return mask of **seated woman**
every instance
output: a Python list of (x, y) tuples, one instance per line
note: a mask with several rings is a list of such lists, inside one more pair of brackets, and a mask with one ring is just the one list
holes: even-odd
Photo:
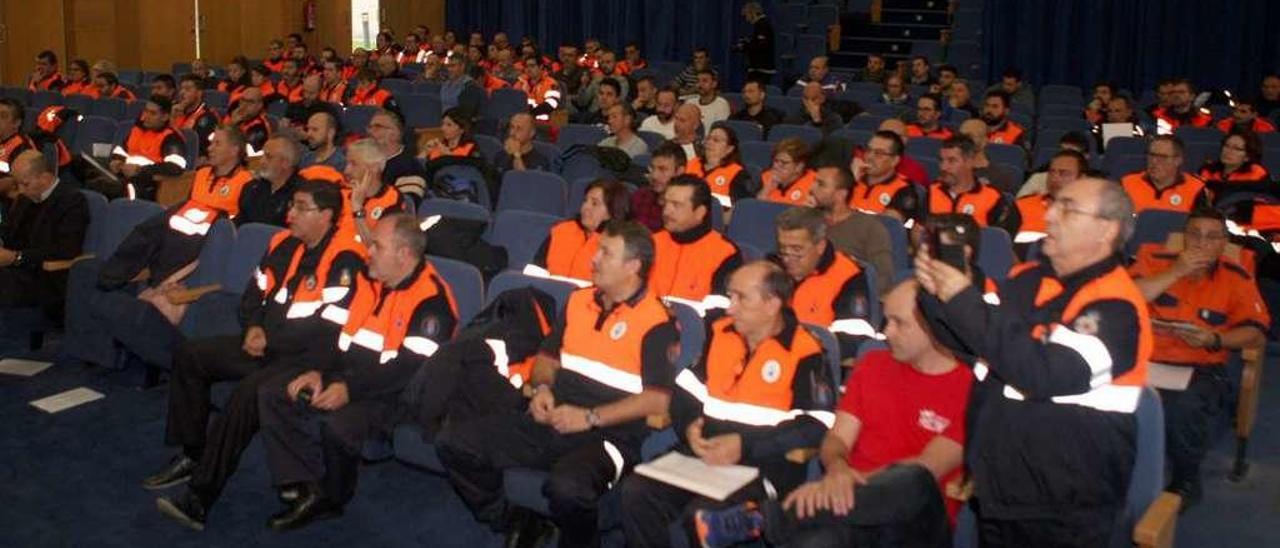
[(75, 59), (70, 62), (68, 66), (67, 82), (62, 91), (63, 96), (79, 95), (77, 94), (89, 95), (96, 98), (96, 95), (92, 95), (96, 90), (89, 75), (89, 64), (83, 59)]
[(793, 137), (781, 140), (774, 146), (772, 167), (761, 174), (762, 184), (757, 196), (759, 199), (782, 203), (794, 206), (808, 206), (811, 201), (810, 190), (815, 180), (815, 171), (807, 166), (811, 151), (809, 147), (803, 140)]
[(703, 140), (702, 155), (689, 161), (686, 167), (686, 172), (703, 178), (710, 186), (713, 197), (725, 208), (731, 208), (734, 200), (754, 198), (759, 191), (759, 184), (743, 166), (739, 149), (739, 140), (734, 129), (722, 124), (715, 124)]
[(558, 223), (551, 228), (549, 236), (540, 247), (530, 265), (536, 273), (541, 274), (540, 269), (554, 276), (571, 278), (579, 280), (591, 280), (593, 258), (599, 243), (599, 231), (609, 219), (628, 219), (630, 202), (629, 192), (626, 186), (616, 181), (601, 179), (588, 185), (578, 216)]
[(471, 136), (470, 132), (472, 125), (471, 120), (463, 110), (455, 107), (447, 110), (442, 114), (441, 137), (429, 140), (419, 156), (429, 161), (447, 156), (466, 157), (480, 157), (479, 147)]
[(1234, 130), (1223, 139), (1219, 159), (1206, 163), (1199, 173), (1213, 195), (1215, 206), (1229, 196), (1242, 192), (1268, 194), (1280, 197), (1280, 193), (1270, 179), (1270, 173), (1261, 165), (1262, 155), (1262, 148), (1260, 140), (1254, 132)]

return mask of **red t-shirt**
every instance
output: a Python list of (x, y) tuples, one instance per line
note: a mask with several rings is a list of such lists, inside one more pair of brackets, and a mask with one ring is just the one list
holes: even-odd
[[(860, 419), (861, 427), (848, 459), (849, 466), (861, 472), (870, 472), (901, 460), (916, 457), (934, 437), (940, 434), (960, 444), (964, 443), (965, 414), (973, 378), (970, 368), (962, 363), (945, 374), (927, 375), (894, 358), (887, 349), (867, 353), (853, 370), (839, 404), (839, 410)], [(942, 489), (962, 471), (958, 467), (939, 482)], [(953, 519), (958, 506), (947, 502)]]

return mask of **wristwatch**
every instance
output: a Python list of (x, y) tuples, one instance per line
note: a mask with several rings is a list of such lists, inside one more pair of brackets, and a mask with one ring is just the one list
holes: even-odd
[(21, 266), (23, 263), (23, 251), (16, 251), (14, 257), (12, 265), (17, 266)]
[(366, 217), (366, 212), (361, 208), (355, 208), (353, 212), (353, 217), (356, 219), (362, 219)]
[(595, 409), (587, 409), (585, 416), (589, 429), (595, 429), (601, 426), (600, 418)]

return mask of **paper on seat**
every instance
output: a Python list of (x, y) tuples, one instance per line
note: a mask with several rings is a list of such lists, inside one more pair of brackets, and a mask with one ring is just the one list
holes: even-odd
[(759, 474), (758, 468), (738, 465), (712, 466), (695, 457), (687, 456), (675, 450), (650, 462), (638, 465), (634, 471), (639, 474), (719, 501), (723, 500), (755, 479)]

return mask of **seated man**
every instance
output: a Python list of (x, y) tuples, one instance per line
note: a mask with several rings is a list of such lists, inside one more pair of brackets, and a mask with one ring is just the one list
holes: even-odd
[(1046, 179), (1046, 188), (1043, 193), (1033, 194), (1019, 198), (1015, 202), (1021, 221), (1018, 233), (1014, 235), (1013, 242), (1020, 258), (1026, 258), (1026, 253), (1032, 243), (1037, 242), (1045, 237), (1047, 227), (1046, 218), (1047, 212), (1053, 201), (1053, 197), (1063, 186), (1084, 176), (1088, 169), (1088, 161), (1081, 153), (1071, 150), (1063, 150), (1054, 155), (1049, 164)]
[(1119, 182), (1131, 199), (1137, 213), (1150, 209), (1185, 212), (1207, 206), (1209, 198), (1204, 182), (1193, 174), (1183, 171), (1185, 146), (1182, 140), (1174, 135), (1157, 135), (1147, 145), (1147, 165), (1144, 171), (1124, 175)]
[[(791, 307), (793, 283), (791, 277), (774, 263), (756, 260), (733, 273), (728, 287), (731, 303), (726, 316), (707, 319), (708, 342), (699, 362), (678, 374), (671, 405), (673, 427), (680, 437), (678, 451), (712, 465), (740, 465), (758, 467), (762, 476), (730, 497), (736, 503), (748, 498), (763, 501), (770, 489), (785, 493), (802, 484), (806, 475), (806, 464), (787, 460), (788, 451), (816, 446), (832, 421), (835, 386), (819, 340), (806, 330)], [(717, 504), (684, 489), (643, 476), (631, 475), (622, 483), (623, 528), (630, 547), (668, 546), (668, 524), (678, 519), (690, 526), (694, 513)]]
[(634, 128), (634, 110), (623, 101), (602, 110), (611, 135), (600, 141), (599, 146), (616, 148), (626, 153), (631, 159), (649, 152), (647, 144), (636, 132)]
[(853, 174), (843, 166), (827, 166), (818, 168), (811, 194), (815, 207), (823, 214), (827, 227), (827, 238), (837, 251), (856, 257), (873, 265), (877, 274), (875, 295), (880, 295), (887, 291), (895, 278), (894, 250), (888, 230), (875, 215), (851, 209), (849, 197), (853, 182)]
[(802, 103), (798, 109), (790, 113), (784, 123), (813, 127), (821, 130), (824, 136), (828, 135), (843, 126), (844, 122), (840, 115), (827, 105), (827, 96), (819, 82), (810, 82), (803, 87)]
[[(663, 88), (657, 91), (655, 101), (656, 106), (655, 112), (644, 119), (639, 127), (639, 131), (646, 131), (658, 134), (667, 139), (672, 139), (676, 138), (675, 125), (675, 114), (679, 105), (677, 94), (673, 89)], [(778, 118), (779, 122), (781, 118), (780, 112)]]
[(670, 181), (676, 176), (686, 171), (686, 158), (683, 148), (673, 142), (665, 141), (653, 151), (647, 173), (648, 185), (632, 192), (630, 205), (631, 219), (656, 232), (662, 229), (664, 223), (662, 198)]
[(355, 78), (357, 85), (348, 98), (344, 105), (351, 106), (374, 106), (389, 110), (399, 111), (398, 103), (389, 91), (378, 87), (379, 81), (378, 73), (372, 68), (365, 67), (358, 71)]
[(702, 128), (710, 128), (714, 123), (728, 119), (730, 115), (731, 108), (727, 100), (719, 94), (719, 78), (714, 70), (708, 68), (697, 71), (696, 86), (696, 95), (687, 99), (685, 104), (692, 104), (699, 108)]
[(223, 118), (222, 124), (236, 127), (244, 137), (247, 155), (252, 158), (261, 155), (264, 146), (271, 134), (270, 123), (266, 116), (264, 105), (264, 95), (260, 89), (251, 87), (243, 91), (238, 101), (234, 102), (234, 108)]
[(1224, 256), (1228, 235), (1225, 217), (1215, 209), (1193, 209), (1183, 231), (1184, 245), (1182, 251), (1170, 251), (1161, 244), (1145, 244), (1140, 248), (1136, 262), (1129, 269), (1149, 305), (1154, 332), (1154, 347), (1150, 364), (1152, 381), (1158, 372), (1176, 374), (1181, 381), (1157, 383), (1165, 411), (1166, 449), (1172, 477), (1167, 489), (1182, 495), (1183, 509), (1196, 504), (1203, 495), (1199, 468), (1209, 450), (1211, 426), (1222, 411), (1232, 385), (1225, 367), (1231, 350), (1262, 346), (1271, 320), (1252, 276), (1237, 262)]
[(346, 155), (338, 140), (341, 131), (340, 122), (333, 108), (318, 108), (308, 117), (303, 133), (303, 143), (307, 149), (300, 163), (302, 167), (317, 165), (327, 166), (339, 172), (345, 170), (346, 164)]
[(718, 512), (703, 512), (697, 516), (699, 535), (705, 546), (726, 546), (764, 536), (770, 543), (806, 547), (883, 545), (902, 546), (950, 546), (947, 512), (940, 486), (960, 475), (965, 437), (966, 411), (974, 375), (933, 336), (916, 306), (917, 283), (910, 279), (895, 286), (885, 297), (887, 349), (865, 354), (849, 378), (836, 411), (834, 424), (821, 442), (819, 457), (826, 472), (820, 480), (809, 482), (788, 493), (780, 510), (773, 496)]
[(751, 121), (759, 125), (765, 134), (775, 125), (782, 123), (786, 114), (775, 108), (767, 105), (766, 100), (767, 92), (765, 84), (754, 80), (747, 80), (743, 85), (741, 96), (743, 107), (730, 116), (731, 120)]
[(147, 102), (137, 122), (126, 135), (123, 141), (114, 148), (109, 166), (113, 172), (125, 180), (123, 191), (124, 196), (133, 199), (154, 200), (157, 190), (155, 176), (176, 176), (188, 169), (186, 158), (186, 143), (180, 132), (170, 126), (170, 117), (173, 107), (171, 100), (153, 95)]
[(940, 123), (942, 108), (942, 98), (934, 94), (924, 94), (916, 100), (916, 122), (907, 124), (906, 129), (910, 138), (924, 137), (944, 140), (952, 136), (952, 131)]
[(1008, 93), (999, 90), (988, 92), (984, 100), (982, 112), (982, 121), (987, 125), (987, 143), (1006, 144), (1028, 147), (1029, 137), (1026, 130), (1022, 126), (1008, 118), (1012, 105), (1012, 99)]
[(387, 158), (382, 148), (372, 139), (362, 139), (347, 146), (348, 162), (343, 173), (350, 186), (344, 189), (344, 197), (351, 213), (340, 222), (340, 227), (354, 231), (366, 239), (370, 237), (373, 228), (384, 216), (405, 211), (407, 200), (393, 184), (386, 182)]
[(791, 278), (795, 286), (793, 298), (787, 303), (801, 322), (825, 327), (837, 336), (840, 344), (841, 356), (852, 358), (862, 342), (876, 334), (877, 327), (869, 323), (870, 299), (875, 298), (869, 291), (860, 265), (835, 247), (827, 238), (827, 227), (823, 213), (816, 208), (796, 207), (782, 212), (775, 220), (777, 244), (776, 260)]
[(900, 219), (908, 228), (921, 217), (919, 195), (911, 182), (898, 171), (905, 149), (903, 140), (895, 132), (882, 130), (875, 133), (867, 144), (863, 158), (854, 157), (852, 163), (857, 180), (849, 193), (849, 206), (865, 213), (882, 214)]
[(548, 158), (536, 149), (533, 144), (536, 133), (535, 120), (533, 114), (526, 112), (520, 112), (511, 116), (508, 122), (507, 136), (504, 142), (503, 149), (495, 158), (494, 165), (498, 172), (533, 170), (550, 170), (554, 158)]
[(527, 412), (501, 413), (462, 423), (449, 423), (437, 439), (437, 449), (453, 487), (480, 521), (527, 542), (538, 535), (539, 524), (528, 511), (508, 505), (503, 495), (503, 469), (524, 465), (551, 472), (543, 492), (547, 495), (552, 519), (560, 529), (560, 546), (589, 547), (598, 545), (597, 502), (639, 459), (641, 442), (646, 435), (645, 416), (666, 412), (674, 375), (670, 349), (679, 343), (674, 323), (656, 293), (645, 286), (655, 252), (649, 232), (638, 224), (613, 220), (605, 228), (592, 277), (596, 287), (580, 289), (570, 295), (566, 309), (535, 362), (531, 383), (535, 388)]
[(180, 131), (184, 129), (192, 129), (196, 134), (199, 141), (199, 157), (204, 159), (207, 155), (207, 149), (209, 138), (218, 124), (218, 115), (204, 102), (204, 92), (206, 84), (206, 80), (194, 74), (186, 74), (180, 79), (177, 92), (177, 99), (174, 103), (170, 121), (171, 126)]
[(35, 143), (21, 131), (25, 118), (26, 109), (23, 103), (12, 98), (6, 97), (0, 99), (0, 205), (8, 205), (8, 196), (14, 189), (14, 179), (11, 174), (13, 165), (20, 154), (27, 150), (39, 150)]
[[(274, 485), (297, 488), (297, 497), (287, 508), (273, 516), (267, 525), (276, 530), (296, 529), (313, 521), (341, 514), (344, 505), (354, 496), (361, 450), (368, 436), (391, 424), (401, 391), (426, 359), (453, 335), (457, 324), (457, 308), (451, 290), (425, 256), (426, 238), (414, 217), (398, 213), (379, 222), (369, 240), (369, 272), (362, 276), (337, 343), (338, 351), (319, 363), (302, 363), (291, 373), (275, 378), (259, 387), (259, 406), (262, 417), (263, 440)], [(318, 431), (306, 427), (314, 419), (319, 419)]]
[(728, 276), (742, 264), (742, 254), (736, 245), (711, 226), (710, 208), (720, 206), (713, 200), (708, 183), (695, 176), (684, 174), (671, 179), (663, 195), (663, 230), (654, 234), (655, 259), (649, 273), (648, 286), (656, 295), (700, 302), (711, 294), (723, 295)]
[(415, 157), (416, 146), (406, 147), (403, 137), (405, 130), (404, 120), (397, 112), (383, 109), (375, 113), (368, 123), (367, 132), (369, 138), (375, 142), (385, 157), (385, 161), (380, 171), (383, 184), (394, 187), (405, 199), (411, 200), (415, 205), (421, 201), (425, 193), (426, 183), (422, 165)]
[(298, 174), (298, 167), (302, 146), (292, 137), (281, 133), (273, 137), (266, 143), (262, 160), (258, 168), (256, 177), (244, 187), (240, 194), (239, 213), (234, 219), (237, 226), (249, 223), (261, 223), (284, 227), (295, 189), (303, 180)]
[(1020, 222), (1018, 210), (1006, 196), (991, 186), (984, 184), (975, 177), (973, 164), (976, 148), (975, 142), (965, 135), (958, 135), (944, 141), (940, 154), (940, 171), (938, 180), (930, 185), (926, 210), (930, 216), (947, 213), (959, 213), (973, 217), (980, 227), (990, 226), (1002, 228), (1011, 235), (1017, 233)]
[(15, 156), (12, 173), (18, 195), (0, 222), (0, 356), (8, 356), (10, 351), (25, 349), (27, 333), (9, 332), (5, 319), (12, 308), (39, 307), (47, 321), (55, 325), (62, 323), (66, 283), (66, 271), (45, 271), (44, 262), (69, 260), (79, 256), (89, 221), (89, 212), (85, 197), (72, 186), (60, 183), (43, 154), (34, 150), (27, 150)]
[[(236, 468), (240, 456), (259, 428), (258, 387), (270, 378), (288, 373), (292, 368), (330, 360), (331, 347), (318, 341), (335, 341), (357, 291), (354, 282), (365, 266), (363, 245), (337, 230), (337, 221), (343, 214), (339, 188), (321, 181), (305, 181), (293, 192), (288, 231), (275, 235), (256, 272), (257, 283), (248, 285), (240, 304), (239, 315), (245, 334), (188, 340), (174, 355), (168, 402), (165, 444), (180, 447), (181, 452), (157, 473), (143, 480), (143, 488), (158, 490), (190, 480), (184, 495), (156, 499), (159, 511), (188, 527), (202, 531), (209, 511)], [(237, 380), (236, 390), (210, 425), (210, 388), (215, 382)]]

